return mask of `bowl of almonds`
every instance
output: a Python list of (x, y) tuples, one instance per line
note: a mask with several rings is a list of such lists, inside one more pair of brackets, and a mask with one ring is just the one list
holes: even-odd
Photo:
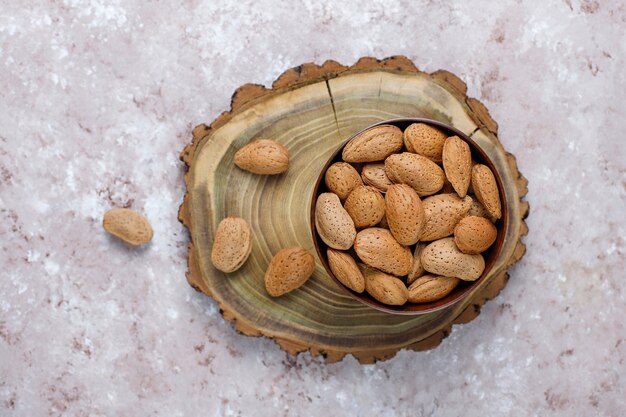
[(396, 314), (413, 315), (429, 313), (449, 306), (460, 301), (486, 277), (500, 254), (506, 233), (508, 212), (501, 178), (486, 153), (469, 137), (457, 129), (438, 121), (422, 118), (403, 118), (389, 120), (372, 125), (350, 137), (333, 153), (321, 171), (315, 186), (311, 203), (311, 231), (320, 260), (330, 276), (355, 299), (378, 310)]

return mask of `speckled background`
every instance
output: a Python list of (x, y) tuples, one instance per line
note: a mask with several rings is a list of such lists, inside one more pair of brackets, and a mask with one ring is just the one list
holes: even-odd
[[(622, 416), (626, 414), (626, 273), (625, 249), (626, 225), (626, 70), (626, 7), (623, 1), (352, 1), (204, 1), (0, 0), (0, 416), (16, 416), (365, 416)], [(185, 282), (187, 233), (175, 218), (183, 195), (183, 164), (177, 159), (194, 125), (210, 121), (228, 107), (233, 89), (249, 81), (269, 85), (283, 70), (301, 63), (334, 59), (347, 65), (366, 55), (381, 57), (404, 53), (423, 70), (449, 69), (468, 82), (469, 95), (482, 99), (500, 125), (500, 138), (530, 182), (527, 254), (512, 271), (508, 287), (471, 323), (457, 327), (438, 349), (424, 353), (402, 352), (387, 362), (362, 367), (351, 357), (331, 366), (307, 354), (290, 358), (269, 340), (240, 336), (221, 318), (214, 302), (191, 289)], [(132, 250), (102, 232), (101, 215), (112, 206), (129, 206), (146, 213), (156, 232), (151, 246)]]

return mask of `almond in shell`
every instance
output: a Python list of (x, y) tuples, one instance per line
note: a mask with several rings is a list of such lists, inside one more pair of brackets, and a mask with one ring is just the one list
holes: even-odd
[(269, 295), (276, 297), (283, 295), (303, 285), (313, 273), (315, 268), (315, 260), (312, 254), (303, 248), (299, 247), (293, 247), (280, 250), (272, 259), (266, 271), (264, 278), (265, 287)]
[(329, 190), (337, 195), (341, 201), (345, 201), (348, 196), (355, 188), (363, 185), (363, 182), (359, 174), (353, 166), (344, 162), (336, 162), (329, 167), (325, 174), (325, 183)]
[(398, 242), (402, 245), (407, 246), (413, 245), (419, 240), (425, 221), (425, 213), (420, 199), (415, 191), (410, 186), (403, 184), (396, 184), (389, 187), (385, 197), (386, 212), (386, 216), (390, 231)]
[(359, 186), (352, 191), (345, 202), (344, 207), (354, 222), (356, 228), (370, 227), (379, 223), (385, 215), (385, 200), (379, 191), (372, 187), (368, 186)]
[(467, 216), (459, 221), (454, 230), (454, 239), (457, 246), (463, 253), (470, 254), (477, 254), (482, 252), (489, 248), (495, 242), (497, 235), (497, 229), (489, 220), (483, 217), (473, 216)]
[(445, 175), (442, 169), (435, 163), (429, 159), (421, 155), (406, 152), (399, 154), (394, 154), (388, 157), (385, 161), (385, 170), (389, 179), (393, 182), (406, 184), (412, 187), (420, 197), (431, 195), (439, 191), (443, 186), (445, 179)]
[(338, 196), (333, 193), (322, 193), (317, 198), (315, 212), (315, 222), (318, 233), (323, 241), (331, 248), (342, 250), (347, 250), (352, 246), (356, 235), (356, 230), (352, 219), (346, 210), (342, 206)]
[(407, 127), (404, 132), (404, 140), (405, 146), (409, 152), (416, 153), (424, 156), (435, 162), (442, 162), (442, 152), (447, 135), (438, 129), (430, 125), (422, 123), (414, 123)]
[(244, 219), (237, 217), (227, 217), (220, 222), (214, 234), (214, 240), (211, 253), (211, 262), (218, 270), (228, 273), (236, 271), (243, 265), (250, 255), (252, 248), (252, 237), (250, 228), (248, 224)]
[(421, 260), (421, 254), (423, 250), (427, 245), (426, 243), (418, 243), (415, 247), (413, 254), (413, 261), (412, 268), (408, 275), (407, 280), (408, 285), (412, 284), (415, 280), (424, 275), (426, 272), (422, 265)]
[(483, 257), (479, 254), (475, 255), (465, 254), (458, 249), (453, 238), (449, 237), (438, 240), (429, 244), (422, 252), (421, 259), (423, 268), (432, 274), (450, 277), (455, 277), (467, 281), (474, 281), (480, 277), (485, 267), (485, 263)]
[(480, 202), (494, 219), (501, 219), (501, 203), (496, 180), (494, 175), (490, 168), (482, 164), (477, 164), (472, 169), (472, 177), (471, 181), (474, 193)]
[(147, 219), (141, 214), (133, 210), (125, 208), (115, 208), (106, 212), (103, 218), (103, 227), (107, 232), (128, 243), (135, 246), (148, 243), (153, 238), (153, 230)]
[(334, 276), (344, 285), (350, 289), (358, 293), (362, 293), (365, 288), (365, 283), (363, 275), (352, 256), (348, 253), (329, 248), (327, 251), (328, 264)]
[(234, 156), (234, 162), (239, 168), (256, 174), (269, 175), (274, 175), (283, 173), (288, 170), (289, 162), (289, 154), (287, 149), (281, 144), (273, 140), (265, 139), (260, 139), (249, 143), (237, 151)]
[(443, 153), (442, 155), (444, 171), (447, 178), (452, 185), (457, 194), (461, 197), (465, 197), (467, 193), (471, 178), (472, 162), (470, 146), (463, 140), (456, 136), (453, 136), (446, 139), (443, 148)]
[(410, 272), (412, 265), (412, 255), (410, 249), (398, 243), (389, 230), (380, 228), (369, 228), (363, 230), (358, 233), (354, 242), (354, 249), (361, 260), (367, 265), (385, 272), (398, 276), (402, 276), (406, 275)]
[(380, 192), (385, 193), (390, 185), (392, 185), (392, 183), (387, 176), (385, 169), (384, 163), (372, 163), (364, 165), (361, 172), (361, 176), (364, 184), (369, 185), (379, 190)]
[(372, 268), (364, 268), (365, 290), (374, 298), (381, 303), (389, 305), (402, 305), (406, 303), (409, 295), (408, 290), (401, 280), (393, 276)]
[(367, 130), (354, 137), (344, 148), (342, 152), (342, 157), (344, 161), (353, 163), (382, 161), (388, 156), (400, 150), (402, 146), (402, 132), (398, 127), (390, 125), (380, 125)]
[(415, 303), (423, 303), (436, 301), (450, 294), (460, 281), (459, 278), (439, 276), (429, 274), (419, 278), (410, 285), (408, 289), (409, 293), (408, 301)]
[(477, 198), (473, 198), (472, 200), (472, 204), (467, 214), (469, 216), (474, 216), (483, 217), (494, 223), (495, 221), (484, 207), (478, 200)]
[(472, 199), (468, 196), (462, 199), (452, 192), (451, 194), (440, 194), (426, 198), (422, 202), (425, 214), (425, 222), (423, 231), (420, 237), (420, 241), (431, 241), (450, 236), (453, 232), (456, 225), (467, 213), (471, 206)]

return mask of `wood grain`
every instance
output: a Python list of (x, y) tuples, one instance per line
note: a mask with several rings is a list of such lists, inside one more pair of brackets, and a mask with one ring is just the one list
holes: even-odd
[[(286, 351), (292, 354), (308, 350), (314, 355), (323, 355), (329, 363), (340, 360), (349, 353), (365, 364), (391, 357), (400, 349), (426, 350), (437, 346), (450, 332), (453, 324), (465, 323), (477, 316), (483, 303), (497, 295), (508, 279), (507, 268), (523, 256), (525, 248), (520, 238), (529, 231), (524, 222), (529, 206), (522, 199), (527, 191), (527, 182), (519, 172), (513, 156), (504, 150), (497, 137), (497, 126), (481, 103), (465, 96), (466, 85), (453, 74), (443, 71), (428, 74), (421, 72), (405, 56), (386, 59), (362, 58), (350, 68), (330, 60), (322, 65), (304, 64), (283, 73), (273, 84), (272, 89), (252, 84), (241, 87), (233, 95), (231, 110), (220, 115), (210, 126), (200, 125), (194, 129), (192, 142), (180, 154), (188, 169), (185, 178), (187, 189), (178, 217), (189, 230), (190, 237), (187, 278), (191, 286), (216, 299), (225, 319), (233, 321), (237, 330), (245, 335), (271, 337)], [(271, 299), (264, 290), (263, 275), (272, 255), (284, 247), (301, 246), (315, 253), (308, 222), (309, 204), (314, 185), (321, 168), (335, 148), (354, 132), (381, 120), (405, 116), (429, 117), (452, 125), (469, 135), (486, 151), (502, 176), (511, 213), (503, 251), (487, 279), (459, 304), (435, 313), (411, 317), (390, 315), (367, 307), (350, 298), (325, 272), (320, 263), (305, 286), (278, 299)], [(253, 252), (244, 267), (235, 273), (225, 274), (213, 268), (209, 260), (213, 233), (220, 220), (229, 215), (241, 216), (249, 222), (253, 231)], [(235, 152), (252, 139), (271, 138), (284, 144), (290, 151), (290, 169), (286, 174), (270, 177), (254, 175), (236, 168), (232, 161)]]

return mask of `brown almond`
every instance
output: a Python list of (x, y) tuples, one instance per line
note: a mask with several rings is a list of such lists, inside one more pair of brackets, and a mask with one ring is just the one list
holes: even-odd
[(422, 232), (425, 221), (425, 213), (420, 199), (415, 191), (410, 186), (403, 184), (396, 184), (389, 187), (385, 197), (386, 215), (387, 221), (391, 232), (400, 245), (409, 246), (415, 244), (419, 239)]
[(453, 238), (449, 237), (438, 240), (429, 244), (422, 252), (421, 259), (424, 269), (432, 274), (450, 277), (456, 277), (468, 281), (473, 281), (479, 278), (484, 270), (485, 264), (483, 257), (479, 254), (475, 255), (465, 254), (458, 249)]
[(379, 223), (385, 215), (385, 200), (379, 191), (372, 187), (368, 186), (359, 186), (352, 191), (348, 197), (344, 205), (345, 209), (353, 220), (356, 228), (370, 227)]
[(431, 241), (446, 237), (452, 234), (457, 223), (466, 215), (470, 208), (472, 200), (468, 195), (462, 199), (455, 194), (440, 194), (423, 199), (422, 204), (425, 214), (425, 222), (422, 233), (420, 237), (420, 241)]
[(327, 254), (329, 266), (334, 276), (344, 285), (350, 289), (358, 293), (362, 293), (365, 288), (365, 283), (363, 275), (352, 256), (345, 252), (339, 251), (329, 248), (327, 250)]
[(453, 193), (457, 192), (454, 189), (454, 188), (447, 178), (446, 178), (444, 182), (444, 184), (442, 188), (439, 192), (441, 194), (446, 194)]
[(389, 179), (393, 182), (406, 184), (412, 187), (420, 197), (431, 195), (439, 191), (443, 186), (445, 179), (445, 175), (442, 169), (435, 163), (429, 159), (421, 155), (406, 152), (399, 154), (394, 154), (388, 157), (385, 161), (385, 170)]
[(421, 254), (423, 250), (428, 244), (422, 243), (418, 243), (415, 247), (413, 254), (413, 261), (412, 268), (408, 275), (407, 280), (407, 284), (409, 285), (415, 281), (418, 278), (424, 275), (426, 272), (422, 265), (421, 260)]
[(370, 162), (381, 161), (391, 154), (400, 150), (402, 146), (402, 132), (398, 127), (390, 125), (380, 125), (367, 130), (354, 137), (344, 148), (342, 152), (342, 157), (344, 161), (353, 163), (362, 162)]
[(269, 175), (274, 175), (283, 173), (288, 170), (289, 162), (289, 154), (287, 149), (281, 144), (273, 140), (265, 139), (260, 139), (249, 143), (237, 151), (234, 156), (234, 162), (239, 168), (256, 174)]
[(405, 146), (409, 152), (416, 153), (424, 156), (435, 162), (441, 162), (444, 143), (447, 137), (447, 135), (438, 129), (430, 125), (422, 123), (414, 123), (405, 129), (404, 134), (404, 142)]
[(313, 274), (315, 267), (315, 260), (312, 254), (308, 251), (300, 247), (293, 247), (280, 250), (272, 259), (266, 271), (264, 278), (265, 287), (269, 295), (273, 297), (277, 297), (282, 295), (302, 286), (309, 278)]
[(482, 252), (489, 248), (495, 242), (497, 235), (497, 229), (488, 219), (476, 216), (467, 216), (459, 221), (454, 230), (454, 241), (461, 252), (468, 254), (477, 254)]
[(342, 206), (338, 196), (333, 193), (322, 193), (317, 198), (315, 212), (315, 222), (318, 233), (323, 241), (331, 248), (342, 250), (347, 250), (352, 246), (356, 235), (356, 230), (352, 219), (346, 210)]
[(410, 249), (399, 244), (395, 239), (389, 230), (380, 228), (370, 228), (362, 230), (358, 233), (354, 242), (354, 249), (361, 260), (366, 264), (372, 267), (397, 276), (402, 276), (406, 275), (410, 272), (412, 265), (412, 255)]
[(473, 198), (472, 200), (472, 204), (467, 214), (469, 216), (474, 216), (483, 217), (494, 223), (495, 221), (484, 207), (478, 200), (477, 198)]
[(477, 164), (472, 169), (472, 185), (474, 193), (480, 202), (494, 219), (501, 219), (501, 205), (499, 193), (495, 177), (490, 168), (482, 164)]
[(387, 189), (392, 183), (387, 176), (385, 169), (384, 163), (380, 162), (378, 163), (372, 163), (364, 165), (361, 172), (361, 176), (364, 184), (369, 185), (379, 190), (380, 192), (385, 193)]
[(402, 305), (406, 303), (409, 295), (408, 290), (401, 280), (393, 276), (371, 268), (364, 268), (365, 290), (374, 298), (381, 303), (389, 305)]
[(410, 285), (408, 289), (409, 293), (408, 301), (415, 303), (423, 303), (436, 301), (450, 294), (460, 281), (457, 277), (448, 277), (432, 275), (428, 274), (419, 278)]
[(153, 238), (153, 231), (151, 226), (147, 219), (141, 214), (133, 210), (125, 208), (115, 208), (106, 212), (103, 218), (103, 227), (107, 232), (132, 245), (140, 245), (148, 243)]
[(329, 190), (337, 195), (341, 201), (345, 201), (351, 192), (357, 187), (363, 185), (363, 182), (359, 174), (353, 166), (344, 162), (336, 162), (329, 167), (325, 174), (325, 183)]
[(472, 163), (470, 146), (465, 141), (456, 136), (453, 136), (446, 139), (444, 144), (442, 157), (445, 175), (452, 185), (457, 194), (461, 197), (465, 197), (467, 193), (471, 178)]
[(244, 219), (236, 217), (227, 217), (220, 222), (215, 232), (211, 255), (211, 260), (214, 266), (219, 270), (228, 273), (238, 270), (247, 260), (252, 250), (252, 237), (250, 228), (248, 224)]

